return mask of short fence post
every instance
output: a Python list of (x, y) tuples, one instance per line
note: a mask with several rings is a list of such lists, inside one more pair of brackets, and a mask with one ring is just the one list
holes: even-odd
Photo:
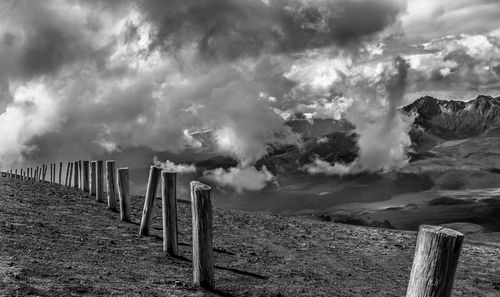
[(50, 182), (52, 185), (53, 181), (53, 176), (54, 172), (53, 165), (51, 162), (50, 167)]
[(212, 238), (212, 207), (210, 195), (212, 187), (193, 180), (190, 184), (192, 209), (193, 257), (193, 283), (207, 289), (214, 288)]
[(85, 192), (89, 192), (89, 161), (83, 161), (83, 173), (82, 171), (83, 179), (83, 189)]
[(78, 162), (76, 160), (74, 163), (74, 173), (73, 178), (74, 176), (74, 182), (73, 187), (78, 189), (79, 187), (79, 176), (78, 172), (79, 172), (78, 166)]
[(154, 211), (154, 202), (161, 168), (155, 166), (151, 166), (150, 169), (147, 188), (142, 216), (139, 234), (145, 236), (149, 235), (149, 232)]
[(35, 170), (34, 177), (34, 181), (37, 181), (38, 177), (38, 175), (39, 167), (37, 166)]
[(98, 160), (96, 164), (96, 201), (99, 202), (105, 202), (104, 195), (104, 185), (103, 180), (104, 168), (104, 164), (103, 160)]
[(115, 183), (116, 185), (115, 178), (115, 161), (109, 160), (110, 161), (106, 161), (106, 177), (107, 191), (107, 195), (108, 209), (115, 211), (117, 210), (116, 205), (116, 190)]
[(130, 213), (130, 207), (129, 184), (129, 173), (128, 168), (121, 168), (117, 170), (118, 189), (118, 193), (120, 204), (120, 215), (121, 221), (131, 222)]
[(62, 175), (61, 177), (62, 173), (63, 164), (61, 161), (59, 164), (59, 179), (58, 179), (60, 186), (62, 183)]
[(15, 172), (15, 176), (14, 174), (16, 180), (17, 178), (18, 180), (18, 170), (16, 167)]
[(176, 172), (167, 172), (163, 171), (161, 174), (162, 198), (162, 206), (163, 228), (163, 251), (176, 256), (178, 255), (177, 228), (177, 209), (176, 186)]
[(44, 182), (46, 181), (47, 165), (43, 164), (42, 180)]
[(90, 164), (90, 194), (94, 196), (96, 195), (96, 179), (97, 173), (96, 175), (97, 164), (96, 166), (97, 162), (95, 161), (91, 161)]
[(406, 297), (449, 297), (451, 294), (454, 277), (464, 236), (459, 232), (439, 226), (421, 225), (419, 229), (413, 262)]

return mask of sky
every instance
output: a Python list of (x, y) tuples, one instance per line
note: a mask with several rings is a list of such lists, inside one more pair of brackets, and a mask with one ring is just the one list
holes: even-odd
[[(85, 159), (142, 148), (152, 151), (181, 153), (187, 150), (203, 150), (205, 145), (193, 136), (202, 131), (210, 131), (216, 153), (236, 158), (238, 166), (229, 171), (208, 172), (208, 176), (225, 181), (240, 176), (261, 176), (260, 184), (271, 181), (270, 172), (254, 169), (253, 164), (266, 154), (268, 143), (300, 143), (300, 139), (282, 124), (297, 111), (311, 118), (347, 119), (355, 124), (360, 137), (361, 165), (369, 169), (393, 165), (404, 159), (403, 150), (408, 144), (408, 121), (397, 114), (397, 108), (426, 94), (442, 99), (469, 100), (480, 94), (500, 96), (500, 2), (496, 0), (234, 0), (115, 0), (111, 1), (55, 0), (3, 0), (0, 7), (0, 167), (25, 166), (42, 161)], [(372, 162), (372, 156), (386, 153), (380, 161)]]

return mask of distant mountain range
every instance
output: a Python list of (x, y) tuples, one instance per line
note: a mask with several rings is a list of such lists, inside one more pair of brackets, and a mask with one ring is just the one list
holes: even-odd
[[(412, 147), (409, 154), (412, 158), (445, 141), (462, 139), (479, 136), (500, 127), (500, 97), (481, 96), (475, 99), (467, 101), (440, 100), (430, 96), (426, 96), (419, 98), (412, 103), (401, 108), (402, 112), (414, 118), (413, 124), (409, 133), (412, 141)], [(257, 163), (257, 167), (264, 165), (273, 172), (284, 171), (293, 172), (316, 157), (331, 163), (339, 162), (350, 163), (357, 157), (358, 149), (356, 143), (355, 126), (345, 120), (319, 119), (308, 119), (297, 115), (285, 123), (296, 133), (300, 134), (304, 141), (303, 147), (287, 146), (278, 147), (270, 145), (269, 154)], [(207, 159), (196, 162), (197, 168), (210, 169), (218, 167), (231, 167), (237, 164), (235, 159), (213, 155)], [(207, 145), (211, 142), (210, 131), (203, 133), (198, 133), (193, 136), (204, 144), (205, 149), (214, 145)]]
[(407, 114), (415, 116), (413, 126), (410, 134), (413, 146), (418, 151), (426, 150), (444, 140), (454, 140), (468, 138), (478, 136), (493, 128), (499, 127), (500, 121), (500, 97), (494, 98), (490, 96), (479, 96), (475, 99), (466, 102), (441, 100), (429, 96), (425, 96), (418, 99), (414, 102), (401, 109)]

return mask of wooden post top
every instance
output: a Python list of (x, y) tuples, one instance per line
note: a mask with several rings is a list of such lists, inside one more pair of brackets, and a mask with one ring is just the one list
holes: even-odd
[(191, 181), (190, 184), (191, 187), (196, 190), (209, 191), (212, 189), (211, 186), (208, 185), (200, 182), (198, 181)]
[(439, 226), (427, 225), (421, 225), (419, 229), (422, 231), (432, 233), (441, 234), (452, 237), (462, 237), (465, 236), (461, 233), (455, 230)]

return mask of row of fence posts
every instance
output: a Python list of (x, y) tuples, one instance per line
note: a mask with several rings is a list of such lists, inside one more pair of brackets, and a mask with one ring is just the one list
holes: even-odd
[[(89, 193), (98, 202), (107, 202), (107, 209), (120, 212), (120, 219), (125, 222), (131, 222), (130, 207), (129, 170), (125, 168), (115, 169), (115, 161), (106, 161), (106, 173), (104, 178), (104, 161), (99, 160), (95, 161), (79, 161), (67, 163), (64, 185), (62, 181), (63, 162), (59, 163), (58, 183), (67, 187), (73, 187)], [(212, 232), (212, 218), (211, 187), (196, 181), (190, 182), (192, 211), (193, 235), (193, 282), (197, 285), (209, 289), (214, 289), (214, 274)], [(154, 203), (159, 181), (161, 182), (162, 205), (163, 249), (168, 255), (179, 256), (177, 233), (177, 195), (176, 191), (177, 177), (177, 172), (162, 171), (161, 167), (151, 166), (150, 168), (146, 193), (139, 232), (140, 236), (149, 236), (155, 209)], [(57, 164), (50, 164), (50, 174), (48, 182), (46, 176), (48, 166), (44, 164), (40, 167), (23, 169), (18, 176), (18, 169), (10, 170), (4, 173), (10, 178), (32, 181), (46, 182), (56, 184), (56, 170)], [(118, 196), (119, 210), (116, 204), (116, 194)], [(106, 191), (104, 191), (104, 181), (106, 181)]]
[[(464, 236), (459, 232), (438, 226), (422, 225), (419, 229), (413, 263), (406, 297), (449, 297), (451, 293), (455, 273)], [(212, 218), (211, 187), (196, 181), (191, 181), (190, 188), (192, 212), (193, 282), (197, 285), (210, 289), (214, 288), (214, 271), (212, 239)], [(162, 171), (159, 167), (151, 166), (149, 176), (139, 232), (140, 236), (148, 236), (151, 228), (151, 223), (154, 213), (154, 200), (160, 178), (161, 178), (163, 243), (163, 250), (170, 255), (179, 256), (177, 236), (177, 195), (176, 190), (177, 176), (175, 172)], [(104, 195), (104, 163), (101, 159), (97, 161), (87, 161), (67, 162), (65, 185), (71, 187), (71, 177), (73, 177), (73, 187), (89, 192), (99, 202), (105, 202)], [(108, 208), (117, 212), (115, 185), (118, 189), (119, 209), (122, 221), (131, 222), (130, 213), (129, 168), (117, 168), (115, 181), (115, 161), (106, 161), (106, 180)], [(32, 181), (45, 181), (48, 166), (42, 165), (41, 167), (21, 169), (19, 175), (17, 169), (4, 172), (9, 178)], [(55, 183), (56, 177), (56, 164), (50, 164), (50, 183)], [(59, 184), (62, 184), (62, 161), (59, 165)]]

